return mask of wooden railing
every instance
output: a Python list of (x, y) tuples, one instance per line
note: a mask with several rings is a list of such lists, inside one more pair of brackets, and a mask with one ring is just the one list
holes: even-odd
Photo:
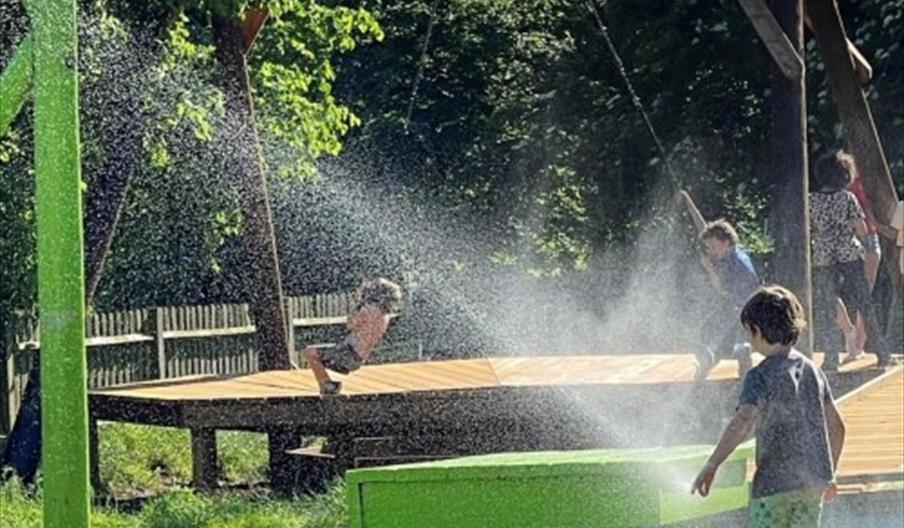
[[(119, 312), (91, 314), (86, 324), (86, 343), (88, 351), (88, 387), (97, 388), (139, 381), (202, 374), (234, 375), (258, 370), (257, 355), (254, 345), (255, 328), (246, 304), (219, 304), (215, 305), (145, 308)], [(292, 359), (297, 362), (297, 351), (306, 344), (332, 342), (344, 335), (344, 323), (357, 298), (354, 291), (288, 298), (286, 302), (287, 314), (292, 323), (289, 328), (289, 342), (293, 344)], [(11, 338), (0, 355), (0, 435), (8, 432), (19, 408), (30, 368), (40, 347), (38, 326), (33, 318), (16, 322)], [(417, 359), (421, 352), (420, 344), (395, 340), (391, 328), (378, 355), (381, 361)]]

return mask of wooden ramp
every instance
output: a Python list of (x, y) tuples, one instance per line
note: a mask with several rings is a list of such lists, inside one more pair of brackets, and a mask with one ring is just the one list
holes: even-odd
[(883, 483), (904, 482), (904, 369), (898, 367), (839, 400), (839, 408), (847, 427), (846, 440), (839, 467), (839, 483), (845, 491), (859, 492), (884, 489)]

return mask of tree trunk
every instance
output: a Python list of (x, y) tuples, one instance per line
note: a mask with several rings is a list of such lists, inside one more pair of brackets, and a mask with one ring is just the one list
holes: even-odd
[[(798, 79), (789, 80), (774, 64), (771, 70), (772, 102), (772, 147), (773, 175), (775, 184), (772, 211), (776, 249), (773, 265), (773, 280), (791, 289), (801, 300), (808, 321), (812, 321), (812, 307), (809, 228), (805, 82), (805, 69)], [(771, 10), (799, 56), (804, 57), (803, 34), (802, 0), (771, 0)], [(809, 352), (812, 341), (812, 331), (808, 330), (801, 338), (799, 346), (802, 350)]]
[(238, 179), (240, 202), (245, 221), (244, 241), (248, 258), (248, 270), (251, 275), (248, 294), (252, 316), (257, 327), (260, 370), (270, 370), (290, 368), (286, 317), (284, 312), (282, 291), (275, 236), (260, 145), (255, 126), (255, 119), (246, 59), (244, 54), (245, 44), (241, 26), (234, 20), (215, 19), (213, 26), (217, 60), (221, 68), (221, 87), (225, 96), (227, 114), (233, 127), (231, 164)]
[[(113, 65), (116, 70), (116, 89), (112, 89), (105, 100), (111, 105), (104, 115), (111, 120), (110, 125), (103, 128), (103, 142), (107, 149), (106, 156), (86, 192), (84, 217), (85, 239), (85, 284), (86, 306), (91, 306), (123, 210), (132, 176), (143, 159), (143, 139), (150, 117), (143, 110), (140, 88), (145, 84), (151, 69), (162, 52), (161, 40), (171, 23), (172, 17), (171, 13), (162, 22), (141, 28), (132, 28), (133, 36), (131, 49), (143, 50), (143, 53), (130, 53), (130, 60), (125, 67)], [(139, 61), (136, 65), (132, 60)]]

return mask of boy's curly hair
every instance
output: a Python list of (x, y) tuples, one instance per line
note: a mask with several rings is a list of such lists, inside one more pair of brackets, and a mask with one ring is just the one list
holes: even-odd
[(402, 293), (401, 287), (397, 284), (385, 278), (379, 278), (364, 283), (361, 289), (360, 300), (358, 304), (359, 308), (367, 304), (372, 304), (376, 306), (383, 312), (387, 314), (397, 312), (401, 309)]
[(739, 237), (734, 227), (726, 219), (720, 219), (707, 223), (699, 237), (700, 243), (713, 237), (724, 242), (729, 242), (735, 247), (739, 241)]
[(797, 341), (801, 333), (806, 327), (806, 321), (803, 308), (800, 302), (794, 294), (786, 288), (776, 285), (771, 285), (761, 288), (750, 297), (742, 310), (740, 317), (742, 325), (749, 329), (757, 329), (765, 341), (772, 344), (792, 345)]
[(840, 190), (845, 188), (854, 179), (856, 172), (856, 166), (854, 158), (841, 149), (828, 153), (820, 157), (815, 164), (815, 168), (814, 183), (817, 191), (822, 189), (833, 190)]

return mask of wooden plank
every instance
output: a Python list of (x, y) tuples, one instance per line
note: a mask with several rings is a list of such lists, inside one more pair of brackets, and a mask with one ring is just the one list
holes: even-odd
[(751, 20), (755, 29), (782, 73), (789, 80), (794, 81), (802, 78), (804, 67), (803, 60), (799, 55), (769, 8), (763, 0), (738, 0), (747, 17)]
[[(862, 85), (866, 85), (871, 81), (873, 74), (873, 69), (869, 62), (856, 46), (850, 39), (846, 39), (847, 47), (851, 58), (852, 64), (857, 74), (859, 80)], [(812, 20), (810, 19), (808, 6), (805, 6), (804, 19), (806, 27), (815, 33), (816, 31), (813, 26)]]

